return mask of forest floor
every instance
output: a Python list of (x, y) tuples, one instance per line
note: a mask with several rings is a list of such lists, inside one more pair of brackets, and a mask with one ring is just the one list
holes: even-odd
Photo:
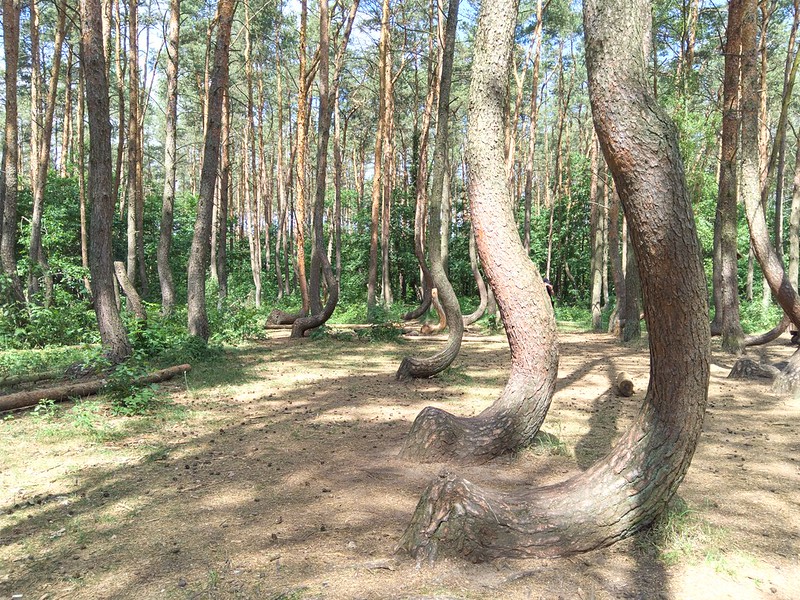
[[(101, 398), (15, 414), (0, 423), (0, 599), (231, 598), (280, 600), (323, 599), (702, 599), (800, 599), (800, 398), (776, 397), (766, 382), (726, 380), (734, 359), (714, 350), (706, 425), (691, 468), (666, 519), (654, 530), (609, 548), (567, 558), (471, 564), (456, 556), (444, 556), (432, 567), (417, 568), (412, 558), (393, 552), (425, 485), (446, 467), (480, 484), (501, 489), (560, 481), (605, 454), (639, 408), (647, 385), (649, 357), (645, 343), (624, 348), (608, 335), (562, 332), (558, 388), (538, 445), (479, 467), (415, 464), (397, 458), (399, 448), (417, 412), (431, 404), (461, 415), (475, 415), (494, 400), (506, 381), (509, 359), (505, 337), (467, 334), (455, 366), (438, 378), (398, 384), (393, 375), (405, 353), (427, 355), (441, 346), (444, 337), (370, 343), (346, 334), (337, 339), (290, 341), (286, 330), (275, 330), (268, 340), (227, 349), (218, 358), (200, 363), (187, 377), (161, 386), (162, 405), (154, 415), (127, 418), (111, 416)], [(630, 373), (637, 388), (632, 399), (614, 396), (610, 383), (620, 369)], [(787, 358), (793, 350), (786, 337), (760, 351), (773, 362)]]

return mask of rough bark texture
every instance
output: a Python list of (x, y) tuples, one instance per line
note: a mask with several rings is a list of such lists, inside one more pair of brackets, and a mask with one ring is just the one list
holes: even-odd
[(192, 243), (188, 265), (188, 324), (189, 334), (207, 341), (210, 334), (206, 309), (206, 298), (205, 289), (207, 264), (210, 252), (213, 200), (220, 151), (221, 125), (223, 98), (228, 79), (228, 60), (230, 45), (231, 29), (235, 4), (234, 0), (220, 0), (217, 39), (214, 55), (214, 65), (210, 83), (207, 122), (207, 132), (204, 147), (200, 184), (200, 192)]
[(723, 89), (723, 105), (718, 199), (716, 210), (714, 236), (713, 295), (715, 315), (711, 328), (713, 333), (722, 334), (722, 350), (734, 354), (740, 353), (744, 345), (744, 334), (741, 327), (739, 313), (737, 250), (737, 166), (740, 118), (739, 113), (739, 97), (742, 3), (738, 0), (733, 0), (729, 5), (726, 43), (725, 48), (725, 65)]
[(86, 102), (89, 119), (90, 138), (88, 192), (91, 208), (89, 261), (92, 293), (102, 343), (111, 362), (121, 362), (131, 354), (131, 348), (117, 306), (115, 296), (112, 241), (112, 226), (115, 202), (112, 192), (112, 168), (107, 68), (103, 46), (100, 0), (81, 0), (82, 42), (82, 62), (86, 84)]
[(169, 34), (166, 45), (167, 56), (166, 79), (167, 92), (166, 105), (165, 160), (164, 164), (165, 172), (159, 240), (157, 254), (157, 263), (162, 299), (162, 314), (167, 317), (172, 313), (175, 302), (175, 292), (172, 270), (169, 261), (172, 239), (173, 218), (177, 165), (177, 121), (179, 50), (180, 28), (180, 0), (170, 0)]
[(530, 261), (517, 232), (513, 212), (513, 202), (506, 175), (503, 117), (511, 49), (511, 33), (516, 16), (516, 4), (505, 2), (491, 6), (502, 9), (500, 23), (482, 14), (481, 26), (477, 39), (469, 106), (470, 115), (467, 150), (472, 221), (481, 262), (499, 307), (511, 349), (512, 363), (509, 381), (496, 402), (474, 418), (457, 417), (434, 407), (425, 408), (418, 416), (405, 443), (404, 454), (423, 460), (450, 460), (483, 462), (530, 442), (540, 427), (549, 406), (556, 380), (558, 359), (555, 323), (551, 303), (536, 267)]
[[(443, 542), (471, 560), (511, 557), (566, 555), (608, 545), (628, 536), (651, 523), (674, 494), (688, 469), (702, 426), (709, 378), (709, 333), (706, 292), (701, 255), (678, 146), (676, 130), (652, 96), (647, 72), (651, 20), (650, 5), (642, 0), (590, 0), (583, 5), (592, 114), (606, 160), (612, 170), (632, 231), (640, 266), (646, 309), (661, 316), (650, 325), (651, 370), (649, 386), (641, 412), (608, 456), (580, 474), (559, 484), (507, 493), (486, 491), (463, 479), (448, 474), (432, 483), (424, 494), (400, 545), (421, 560), (434, 558)], [(502, 160), (502, 130), (490, 137), (479, 125), (483, 112), (496, 111), (499, 125), (505, 64), (492, 64), (491, 58), (510, 45), (517, 10), (513, 0), (498, 0), (483, 4), (476, 39), (470, 107), (470, 158), (472, 198), (484, 182), (474, 147), (477, 138)], [(476, 91), (486, 85), (488, 69), (497, 74), (488, 79), (496, 97), (476, 112)], [(499, 287), (498, 297), (507, 327), (513, 332), (520, 322), (509, 319)], [(532, 281), (524, 288), (526, 297), (536, 292)], [(503, 190), (502, 181), (494, 180), (487, 185)]]
[[(449, 329), (448, 341), (444, 348), (432, 356), (425, 358), (404, 357), (395, 377), (400, 380), (431, 377), (447, 368), (458, 354), (463, 336), (463, 322), (457, 297), (447, 276), (441, 241), (442, 236), (442, 199), (445, 194), (446, 183), (448, 138), (449, 105), (459, 0), (450, 0), (449, 4), (442, 62), (436, 137), (435, 138), (433, 184), (429, 206), (430, 218), (428, 234), (428, 252), (431, 277), (443, 307)], [(404, 453), (408, 456), (426, 457), (432, 437), (437, 437), (438, 426), (434, 424), (439, 418), (435, 413), (432, 418), (433, 430), (425, 421), (427, 408), (417, 418), (405, 446)]]
[[(784, 312), (796, 329), (800, 329), (800, 298), (784, 268), (783, 263), (770, 241), (765, 217), (761, 202), (761, 184), (759, 166), (759, 101), (757, 94), (759, 77), (757, 39), (758, 29), (757, 0), (743, 0), (742, 31), (742, 141), (741, 192), (749, 227), (752, 247), (770, 289)], [(800, 382), (800, 361), (794, 356), (775, 384), (777, 389), (791, 390)]]
[[(42, 400), (64, 401), (71, 398), (80, 397), (96, 394), (104, 387), (108, 380), (104, 378), (82, 382), (37, 389), (0, 396), (0, 412), (33, 406)], [(134, 384), (141, 385), (165, 381), (190, 370), (191, 366), (187, 364), (183, 364), (154, 372), (134, 380)]]
[(4, 171), (5, 197), (3, 202), (2, 225), (2, 236), (0, 240), (0, 261), (4, 273), (10, 278), (12, 297), (19, 302), (24, 302), (22, 283), (17, 273), (16, 256), (17, 235), (18, 174), (17, 170), (19, 149), (17, 87), (19, 52), (20, 5), (18, 0), (3, 0), (3, 31), (5, 59), (5, 86)]
[[(316, 186), (314, 212), (314, 238), (315, 256), (312, 262), (312, 270), (321, 269), (328, 291), (328, 298), (324, 306), (308, 317), (297, 319), (294, 323), (290, 337), (299, 338), (304, 336), (306, 331), (323, 325), (331, 316), (338, 302), (339, 286), (324, 246), (323, 223), (325, 194), (327, 190), (327, 157), (333, 108), (333, 97), (336, 92), (343, 57), (359, 1), (355, 1), (346, 25), (342, 45), (337, 57), (332, 94), (329, 85), (329, 13), (327, 0), (320, 0), (320, 34), (319, 85), (320, 94), (319, 111)], [(319, 284), (312, 286), (312, 293), (319, 305)]]

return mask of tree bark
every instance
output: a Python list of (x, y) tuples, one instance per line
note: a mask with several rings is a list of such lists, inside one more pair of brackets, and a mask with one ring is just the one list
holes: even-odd
[(725, 48), (725, 65), (723, 91), (723, 106), (718, 199), (716, 211), (714, 237), (713, 293), (715, 316), (711, 326), (712, 333), (722, 334), (722, 350), (732, 354), (740, 354), (744, 345), (744, 334), (741, 327), (739, 313), (737, 254), (737, 154), (739, 142), (739, 87), (741, 59), (741, 2), (730, 2), (728, 13), (727, 36)]
[[(33, 406), (42, 400), (64, 401), (71, 398), (88, 396), (99, 393), (108, 381), (105, 377), (88, 381), (31, 390), (0, 396), (0, 412)], [(135, 379), (134, 384), (141, 385), (165, 381), (190, 370), (192, 366), (184, 364), (163, 369)]]
[(187, 301), (189, 334), (207, 341), (210, 334), (206, 309), (206, 296), (205, 292), (206, 272), (210, 248), (209, 244), (211, 227), (214, 191), (220, 152), (221, 122), (223, 98), (228, 79), (228, 62), (231, 29), (235, 4), (234, 0), (220, 0), (217, 39), (214, 55), (214, 65), (209, 90), (208, 112), (206, 121), (207, 133), (204, 146), (200, 185), (200, 194), (188, 267)]
[[(442, 199), (445, 194), (447, 166), (449, 106), (459, 0), (449, 0), (444, 49), (442, 56), (441, 75), (433, 167), (433, 186), (429, 205), (430, 220), (428, 234), (428, 252), (432, 282), (438, 292), (449, 327), (448, 341), (444, 348), (429, 358), (404, 357), (395, 377), (400, 380), (431, 377), (447, 368), (458, 354), (462, 342), (464, 325), (458, 300), (446, 272), (441, 240), (442, 234)], [(429, 407), (418, 416), (406, 442), (404, 455), (427, 459), (430, 442), (439, 436), (437, 421), (440, 415), (427, 416), (433, 410)]]
[[(647, 70), (651, 21), (650, 5), (642, 0), (590, 0), (583, 4), (590, 92), (595, 125), (606, 160), (612, 170), (631, 226), (640, 265), (646, 309), (661, 316), (651, 324), (651, 380), (641, 412), (608, 456), (585, 471), (559, 484), (504, 493), (485, 490), (451, 474), (433, 482), (425, 491), (400, 546), (421, 560), (433, 559), (442, 543), (473, 561), (512, 557), (567, 555), (609, 545), (647, 526), (658, 516), (675, 493), (688, 468), (701, 430), (709, 379), (709, 334), (706, 292), (700, 248), (683, 173), (676, 130), (652, 96)], [(516, 3), (512, 0), (483, 3), (477, 34), (471, 89), (470, 140), (480, 131), (481, 144), (502, 159), (501, 129), (488, 141), (486, 132), (478, 129), (480, 112), (495, 111), (500, 125), (499, 92), (489, 103), (475, 104), (476, 91), (484, 84), (487, 59), (500, 54), (505, 64), (515, 23)], [(480, 171), (473, 148), (470, 157), (472, 199), (476, 200)], [(523, 287), (527, 296), (545, 296), (540, 282), (529, 279)], [(493, 64), (495, 91), (505, 88), (504, 68)], [(521, 322), (510, 318), (497, 291), (506, 326), (513, 332)], [(488, 189), (502, 190), (502, 181), (494, 180)]]
[[(33, 301), (34, 294), (40, 289), (36, 270), (40, 269), (45, 280), (45, 305), (49, 305), (52, 294), (52, 277), (49, 272), (49, 267), (44, 253), (42, 241), (42, 222), (45, 190), (49, 168), (52, 133), (60, 70), (62, 49), (66, 28), (66, 14), (67, 8), (65, 0), (61, 0), (57, 7), (58, 15), (54, 43), (54, 51), (48, 91), (45, 101), (44, 114), (40, 112), (39, 107), (32, 107), (32, 116), (42, 124), (35, 129), (38, 133), (33, 136), (37, 142), (34, 146), (32, 139), (32, 153), (31, 162), (37, 164), (33, 170), (32, 195), (33, 206), (31, 220), (31, 233), (29, 251), (29, 301)], [(39, 77), (33, 76), (33, 82), (37, 81)], [(38, 65), (38, 57), (34, 62)], [(38, 15), (33, 21), (38, 21)]]
[(465, 327), (473, 324), (483, 315), (486, 310), (488, 301), (488, 297), (486, 285), (480, 272), (476, 248), (474, 229), (470, 228), (469, 249), (470, 264), (479, 294), (479, 304), (474, 312), (463, 317), (463, 322)]
[[(143, 194), (142, 183), (140, 179), (142, 155), (141, 135), (139, 129), (139, 92), (138, 13), (138, 0), (130, 0), (128, 7), (128, 110), (127, 133), (128, 152), (127, 165), (127, 273), (132, 285), (136, 286), (138, 274), (138, 254), (139, 241), (143, 233), (140, 224), (140, 213), (143, 209)], [(140, 281), (142, 287), (145, 281)]]
[(433, 107), (437, 97), (440, 79), (434, 66), (433, 21), (433, 1), (429, 18), (427, 92), (419, 132), (417, 147), (414, 183), (415, 191), (414, 246), (414, 252), (420, 268), (421, 278), (420, 284), (422, 295), (419, 306), (404, 315), (403, 320), (419, 319), (431, 308), (431, 291), (433, 287), (430, 272), (425, 257), (425, 236), (428, 205), (428, 145)]
[(173, 215), (175, 195), (177, 166), (177, 119), (179, 52), (180, 30), (180, 0), (170, 0), (169, 29), (167, 44), (167, 63), (166, 74), (167, 96), (166, 100), (165, 177), (163, 193), (161, 219), (157, 255), (157, 264), (161, 288), (162, 304), (162, 314), (167, 317), (172, 314), (175, 302), (175, 291), (172, 270), (169, 261), (172, 241)]
[(120, 261), (115, 261), (114, 266), (115, 274), (121, 288), (127, 299), (133, 313), (139, 321), (147, 321), (147, 315), (143, 304), (141, 298), (132, 283), (127, 276), (125, 264)]
[(513, 204), (505, 168), (505, 139), (503, 121), (513, 27), (516, 17), (516, 4), (511, 1), (483, 5), (476, 43), (469, 103), (469, 124), (467, 150), (472, 221), (481, 262), (500, 309), (512, 355), (511, 376), (499, 399), (475, 418), (456, 417), (436, 408), (428, 407), (418, 416), (406, 441), (403, 452), (421, 460), (449, 460), (483, 462), (530, 442), (540, 427), (549, 406), (555, 384), (558, 359), (555, 322), (550, 301), (536, 267), (529, 260), (517, 232), (513, 212)]
[(0, 239), (0, 262), (3, 271), (10, 279), (12, 297), (21, 304), (25, 301), (21, 280), (17, 274), (16, 249), (18, 234), (17, 218), (18, 192), (18, 177), (19, 147), (17, 86), (19, 55), (20, 17), (20, 0), (3, 0), (3, 31), (5, 67), (5, 87), (4, 172), (5, 196), (3, 205), (2, 224), (2, 235)]
[(82, 46), (81, 62), (86, 82), (86, 102), (89, 119), (90, 138), (88, 192), (91, 208), (89, 260), (92, 294), (102, 343), (106, 354), (112, 363), (123, 362), (131, 353), (131, 348), (120, 316), (115, 297), (112, 239), (112, 226), (115, 204), (113, 195), (109, 93), (106, 62), (103, 46), (103, 36), (100, 0), (81, 0)]
[[(323, 222), (327, 184), (327, 158), (334, 98), (338, 92), (338, 83), (342, 68), (344, 55), (358, 6), (360, 0), (355, 0), (347, 19), (341, 45), (337, 53), (333, 85), (329, 81), (329, 36), (330, 20), (327, 0), (320, 0), (320, 30), (318, 80), (320, 97), (319, 108), (317, 162), (313, 233), (314, 237), (315, 258), (312, 262), (312, 271), (316, 268), (321, 269), (328, 292), (328, 297), (324, 307), (320, 306), (318, 311), (308, 317), (297, 319), (294, 323), (291, 338), (302, 338), (308, 330), (322, 326), (331, 316), (338, 302), (339, 292), (339, 285), (325, 250), (323, 231)], [(311, 290), (319, 303), (319, 284), (316, 290)]]
[[(370, 322), (374, 320), (377, 303), (378, 241), (380, 225), (382, 189), (384, 160), (385, 153), (384, 149), (387, 105), (385, 89), (391, 83), (386, 80), (387, 74), (386, 64), (388, 57), (390, 39), (389, 20), (389, 0), (382, 0), (381, 34), (379, 45), (379, 70), (380, 88), (378, 93), (379, 97), (379, 107), (376, 132), (372, 192), (370, 243), (367, 300), (367, 318)], [(383, 266), (388, 269), (388, 264)]]
[(606, 215), (600, 202), (598, 164), (598, 147), (595, 136), (591, 142), (590, 177), (590, 228), (591, 250), (591, 262), (590, 271), (592, 283), (591, 292), (591, 303), (592, 327), (594, 331), (600, 331), (602, 327), (602, 313), (601, 309), (602, 291), (602, 286), (604, 275), (603, 268), (603, 259), (605, 251), (604, 226), (606, 222)]

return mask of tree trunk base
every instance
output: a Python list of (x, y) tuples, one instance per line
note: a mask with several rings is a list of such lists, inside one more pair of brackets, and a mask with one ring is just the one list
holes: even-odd
[(292, 325), (296, 320), (307, 316), (306, 312), (302, 310), (297, 313), (290, 313), (276, 309), (270, 313), (267, 321), (267, 325)]
[(782, 372), (777, 368), (771, 365), (759, 363), (749, 358), (741, 358), (737, 360), (727, 378), (736, 379), (747, 379), (754, 380), (761, 379), (774, 380)]

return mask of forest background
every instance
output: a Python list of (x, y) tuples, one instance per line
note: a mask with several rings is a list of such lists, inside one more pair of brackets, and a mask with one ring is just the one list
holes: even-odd
[[(316, 254), (315, 222), (322, 225), (324, 250), (340, 283), (339, 300), (331, 322), (397, 322), (426, 295), (416, 249), (424, 246), (428, 188), (444, 32), (443, 6), (419, 2), (335, 4), (331, 8), (329, 54), (333, 60), (331, 150), (319, 154), (322, 83), (320, 72), (320, 12), (315, 5), (243, 1), (231, 6), (230, 50), (219, 122), (219, 165), (212, 173), (208, 251), (207, 326), (187, 328), (187, 303), (193, 279), (190, 266), (202, 192), (204, 144), (208, 143), (223, 3), (114, 2), (102, 3), (104, 50), (108, 67), (113, 168), (113, 257), (124, 264), (130, 290), (122, 315), (137, 358), (200, 353), (196, 340), (223, 342), (258, 336), (276, 309), (307, 314), (320, 312), (320, 287), (327, 288)], [(95, 344), (100, 340), (89, 280), (90, 254), (86, 80), (80, 57), (78, 7), (68, 0), (20, 4), (4, 2), (4, 65), (5, 97), (0, 118), (15, 128), (14, 169), (5, 168), (0, 348), (21, 349)], [(532, 260), (554, 285), (558, 318), (636, 336), (640, 310), (633, 258), (613, 184), (597, 148), (588, 101), (580, 6), (559, 0), (522, 3), (516, 35), (506, 132), (507, 166), (521, 236)], [(652, 90), (678, 126), (711, 295), (723, 134), (726, 6), (700, 0), (655, 3)], [(798, 226), (785, 227), (798, 210), (797, 127), (793, 87), (797, 66), (798, 2), (764, 0), (759, 5), (759, 147), (763, 202), (776, 249), (782, 257), (798, 244)], [(460, 13), (454, 63), (441, 224), (441, 252), (464, 315), (479, 306), (480, 275), (470, 249), (470, 219), (464, 156), (467, 92), (477, 6), (465, 2)], [(741, 208), (737, 220), (737, 290), (742, 297), (741, 320), (747, 332), (773, 325), (780, 315), (750, 248), (748, 228)], [(170, 98), (176, 103), (174, 165), (170, 158)], [(330, 177), (314, 177), (324, 155)], [(489, 308), (482, 324), (496, 326), (490, 295)], [(627, 298), (626, 318), (620, 320), (613, 310)], [(19, 358), (5, 358), (4, 370), (19, 368)], [(311, 208), (321, 180), (323, 205)], [(19, 10), (19, 30), (7, 15)], [(137, 314), (131, 295), (145, 301)], [(179, 28), (170, 25), (170, 11), (178, 15)], [(313, 294), (303, 293), (308, 272)], [(4, 167), (12, 154), (4, 144)], [(348, 19), (354, 31), (346, 44)], [(168, 77), (172, 57), (180, 60)], [(16, 113), (9, 119), (12, 94)]]

